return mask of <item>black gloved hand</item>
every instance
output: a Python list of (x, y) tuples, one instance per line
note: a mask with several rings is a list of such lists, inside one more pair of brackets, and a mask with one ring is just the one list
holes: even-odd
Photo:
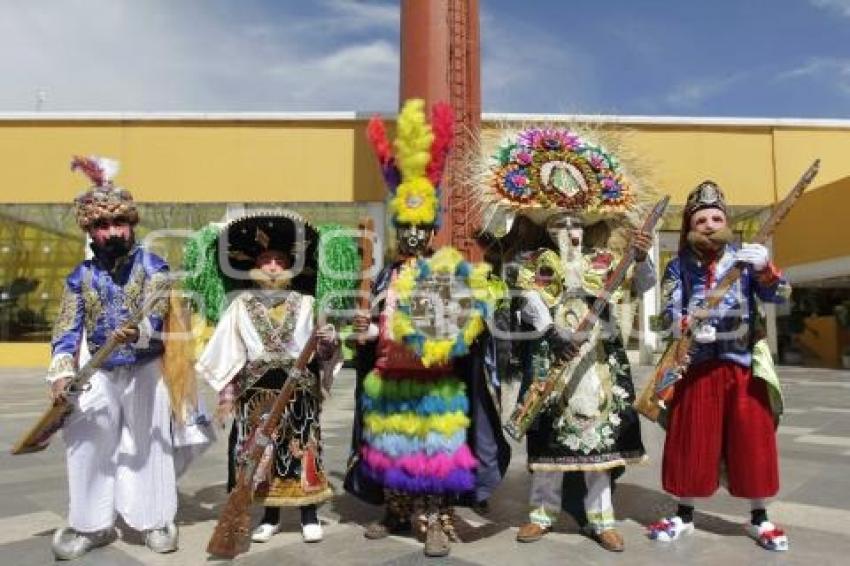
[(558, 358), (562, 360), (568, 360), (573, 358), (579, 353), (579, 347), (575, 342), (573, 334), (568, 329), (561, 328), (553, 323), (544, 334), (544, 338), (548, 343), (553, 354)]

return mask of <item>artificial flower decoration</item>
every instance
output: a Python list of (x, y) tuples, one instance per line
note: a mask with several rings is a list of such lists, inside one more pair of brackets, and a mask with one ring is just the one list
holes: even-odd
[(547, 306), (551, 308), (560, 300), (564, 285), (564, 268), (559, 256), (553, 250), (541, 249), (522, 256), (516, 279), (516, 286), (521, 289), (536, 291)]
[(491, 160), (489, 188), (500, 198), (515, 206), (546, 208), (601, 214), (623, 212), (634, 204), (634, 193), (616, 158), (600, 146), (590, 142), (569, 129), (532, 127), (513, 135), (498, 148)]

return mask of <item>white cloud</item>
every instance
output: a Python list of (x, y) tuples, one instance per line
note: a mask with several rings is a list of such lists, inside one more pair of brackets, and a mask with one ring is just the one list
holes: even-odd
[(742, 73), (737, 73), (724, 77), (713, 77), (693, 79), (681, 82), (669, 93), (665, 97), (665, 102), (673, 108), (682, 109), (697, 109), (706, 101), (728, 91), (735, 85), (745, 79), (746, 75)]
[(837, 11), (846, 17), (850, 17), (850, 0), (809, 0), (810, 4), (817, 8)]
[(359, 2), (348, 0), (324, 0), (313, 5), (300, 4), (302, 14), (294, 14), (299, 2), (231, 2), (223, 0), (146, 0), (142, 2), (127, 0), (0, 0), (0, 94), (0, 111), (33, 111), (39, 89), (46, 91), (45, 110), (121, 110), (144, 111), (195, 110), (390, 110), (396, 107), (398, 76), (398, 5), (395, 1)]
[(816, 57), (810, 59), (803, 64), (776, 74), (774, 80), (779, 82), (799, 80), (816, 81), (824, 82), (845, 96), (850, 96), (850, 58)]
[(323, 4), (333, 13), (337, 15), (339, 20), (343, 20), (350, 26), (358, 29), (374, 27), (378, 27), (397, 31), (400, 23), (400, 10), (398, 2), (380, 3), (349, 0), (324, 0)]
[[(375, 41), (366, 44), (346, 46), (323, 56), (288, 61), (270, 67), (267, 72), (281, 88), (282, 100), (289, 100), (290, 105), (297, 105), (303, 110), (315, 109), (315, 101), (320, 100), (327, 105), (360, 110), (392, 110), (396, 104), (398, 88), (399, 58), (397, 47), (385, 41)], [(352, 101), (356, 101), (357, 107), (351, 107)]]
[(599, 111), (595, 103), (598, 84), (594, 57), (584, 49), (568, 40), (518, 20), (515, 14), (502, 12), (497, 16), (481, 7), (482, 106), (486, 112), (522, 112), (577, 113)]

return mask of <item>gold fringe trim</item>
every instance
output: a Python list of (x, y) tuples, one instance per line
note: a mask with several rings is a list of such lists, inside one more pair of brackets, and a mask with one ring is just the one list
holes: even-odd
[(183, 423), (187, 415), (196, 409), (198, 405), (198, 396), (194, 366), (195, 359), (191, 320), (189, 311), (185, 308), (183, 298), (179, 290), (172, 290), (169, 299), (169, 311), (165, 322), (164, 353), (162, 359), (163, 378), (169, 395), (173, 416), (178, 423)]
[(602, 463), (594, 464), (595, 463), (580, 464), (528, 463), (528, 471), (557, 472), (584, 471), (602, 471), (618, 467), (629, 465), (642, 465), (648, 463), (649, 458), (646, 454), (638, 458), (621, 458)]
[(274, 507), (282, 507), (301, 506), (321, 503), (333, 497), (334, 491), (324, 475), (320, 475), (321, 488), (317, 491), (305, 492), (301, 486), (300, 479), (289, 478), (285, 479), (273, 478), (271, 487), (263, 494), (255, 494), (254, 503)]

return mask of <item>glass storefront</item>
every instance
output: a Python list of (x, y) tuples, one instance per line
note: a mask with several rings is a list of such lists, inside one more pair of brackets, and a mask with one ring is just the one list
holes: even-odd
[[(0, 208), (0, 342), (46, 342), (50, 340), (52, 325), (62, 293), (65, 278), (85, 256), (86, 239), (76, 224), (72, 205), (67, 204), (2, 204)], [(221, 221), (247, 210), (283, 207), (297, 211), (314, 224), (339, 224), (353, 229), (363, 215), (371, 215), (379, 226), (383, 220), (383, 205), (371, 203), (252, 203), (238, 204), (214, 203), (210, 204), (172, 203), (138, 204), (141, 221), (136, 230), (137, 240), (141, 241), (149, 236), (153, 251), (161, 255), (174, 267), (182, 263), (182, 250), (186, 239), (192, 232), (210, 222)]]
[(64, 279), (83, 256), (85, 238), (77, 227), (72, 208), (66, 205), (32, 205), (5, 205), (0, 208), (0, 341), (41, 342), (49, 340), (52, 323), (62, 294)]

